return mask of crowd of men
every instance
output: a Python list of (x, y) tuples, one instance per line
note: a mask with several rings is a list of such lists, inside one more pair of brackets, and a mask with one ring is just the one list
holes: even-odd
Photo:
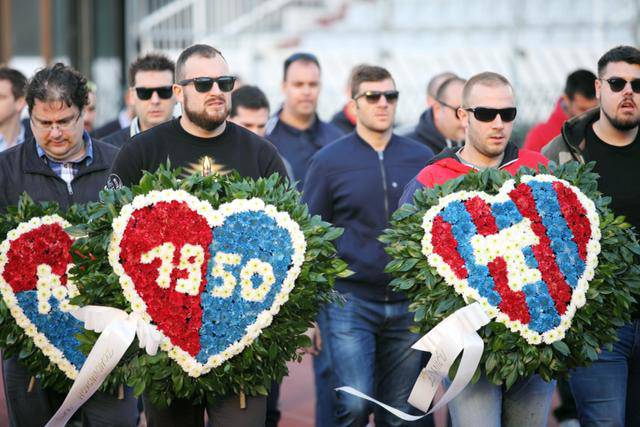
[[(513, 174), (522, 166), (537, 168), (540, 164), (595, 161), (602, 193), (612, 197), (612, 208), (637, 228), (640, 223), (640, 187), (630, 184), (640, 181), (640, 50), (624, 45), (607, 51), (597, 63), (597, 76), (585, 69), (569, 74), (564, 92), (548, 121), (533, 128), (521, 149), (510, 141), (517, 113), (515, 89), (503, 75), (488, 71), (465, 79), (448, 71), (434, 76), (427, 86), (427, 109), (405, 137), (394, 132), (395, 113), (400, 97), (393, 76), (383, 67), (363, 64), (354, 68), (347, 84), (348, 103), (327, 123), (319, 119), (316, 109), (322, 86), (322, 69), (319, 60), (311, 53), (295, 53), (284, 61), (282, 80), (283, 103), (272, 113), (267, 96), (256, 86), (238, 85), (223, 54), (212, 46), (198, 44), (184, 50), (175, 63), (160, 53), (141, 56), (129, 66), (127, 105), (118, 118), (94, 130), (95, 88), (75, 69), (60, 63), (40, 69), (28, 80), (18, 71), (0, 67), (0, 214), (26, 191), (36, 201), (57, 201), (64, 210), (74, 203), (94, 202), (105, 185), (111, 188), (138, 183), (144, 170), (154, 170), (168, 159), (186, 175), (201, 171), (205, 162), (217, 173), (237, 172), (254, 179), (276, 173), (295, 182), (311, 212), (345, 230), (337, 242), (338, 254), (355, 274), (337, 280), (335, 287), (345, 302), (322, 307), (312, 331), (315, 381), (317, 426), (366, 426), (372, 413), (378, 426), (403, 425), (401, 420), (364, 400), (334, 391), (336, 387), (348, 385), (404, 411), (417, 413), (406, 401), (414, 382), (426, 362), (422, 353), (409, 348), (419, 337), (408, 329), (414, 322), (407, 297), (389, 288), (390, 277), (383, 272), (388, 259), (378, 238), (399, 205), (412, 202), (414, 193), (424, 187), (432, 187), (471, 171), (495, 167)], [(639, 352), (640, 323), (635, 315), (632, 323), (622, 326), (612, 352), (603, 349), (593, 366), (572, 371), (564, 400), (575, 399), (580, 425), (640, 425), (640, 367)], [(481, 377), (448, 405), (453, 426), (546, 426), (555, 384), (534, 376), (520, 379), (509, 391)], [(268, 397), (250, 396), (242, 410), (235, 395), (210, 405), (196, 405), (186, 400), (174, 400), (168, 408), (157, 407), (142, 396), (148, 426), (203, 426), (205, 410), (214, 426), (277, 426), (279, 384), (273, 383)], [(45, 425), (65, 397), (36, 385), (30, 388), (30, 376), (15, 356), (3, 360), (5, 391), (11, 426)], [(82, 425), (136, 426), (138, 416), (137, 398), (127, 389), (123, 400), (98, 391), (81, 409)], [(427, 416), (415, 425), (433, 425), (433, 419)], [(174, 117), (176, 103), (181, 105), (181, 115)], [(21, 119), (26, 105), (29, 118)]]

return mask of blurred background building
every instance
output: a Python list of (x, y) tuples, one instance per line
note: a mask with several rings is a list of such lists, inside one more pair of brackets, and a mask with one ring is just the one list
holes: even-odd
[(607, 49), (620, 44), (640, 45), (640, 0), (101, 0), (0, 0), (0, 62), (6, 62), (30, 75), (37, 67), (59, 59), (72, 64), (95, 82), (98, 88), (98, 124), (115, 117), (121, 107), (127, 64), (140, 53), (162, 51), (175, 59), (182, 49), (196, 42), (209, 43), (221, 49), (235, 73), (245, 82), (260, 85), (275, 106), (281, 99), (282, 62), (292, 51), (305, 50), (319, 56), (323, 71), (323, 88), (319, 107), (320, 117), (327, 119), (344, 104), (346, 80), (351, 66), (364, 62), (385, 66), (393, 73), (401, 94), (398, 115), (399, 124), (414, 123), (425, 106), (426, 84), (430, 77), (444, 70), (451, 70), (464, 77), (487, 69), (505, 74), (515, 84), (519, 111), (519, 127), (524, 128), (548, 115), (562, 91), (566, 75), (577, 68), (595, 69), (596, 61)]

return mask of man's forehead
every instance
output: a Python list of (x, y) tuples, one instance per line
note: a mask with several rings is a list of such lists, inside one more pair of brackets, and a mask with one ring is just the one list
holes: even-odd
[(56, 100), (44, 101), (36, 99), (35, 98), (33, 110), (38, 114), (39, 118), (41, 118), (46, 115), (49, 116), (62, 116), (76, 114), (79, 110), (77, 106), (73, 105), (69, 106), (62, 100)]
[(311, 79), (318, 80), (320, 77), (320, 69), (317, 64), (311, 61), (303, 61), (299, 60), (301, 61), (296, 61), (290, 64), (286, 74), (286, 81), (305, 79)]
[(454, 81), (447, 85), (444, 92), (442, 101), (447, 101), (453, 99), (457, 100), (461, 100), (464, 86), (464, 83), (461, 81)]
[(603, 78), (608, 78), (612, 76), (621, 77), (640, 77), (640, 64), (632, 64), (622, 61), (617, 62), (612, 62), (608, 64), (605, 69)]
[(514, 96), (512, 88), (508, 85), (502, 84), (488, 84), (478, 83), (472, 87), (469, 96), (469, 103), (471, 107), (480, 106), (495, 106), (489, 104), (498, 102), (501, 103), (514, 104)]
[(136, 73), (135, 78), (135, 86), (153, 87), (171, 85), (173, 82), (173, 73), (169, 70), (141, 70)]
[(365, 81), (360, 84), (359, 88), (361, 92), (372, 90), (381, 90), (394, 89), (395, 87), (393, 80), (389, 79), (385, 79), (380, 81)]
[(194, 55), (187, 59), (184, 65), (184, 70), (185, 78), (204, 77), (217, 77), (221, 75), (229, 74), (229, 68), (227, 62), (219, 55), (214, 56), (216, 57), (209, 58), (198, 55)]

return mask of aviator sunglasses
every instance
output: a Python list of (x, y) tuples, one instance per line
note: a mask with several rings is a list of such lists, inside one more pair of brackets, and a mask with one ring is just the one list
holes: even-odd
[(233, 90), (236, 81), (236, 77), (232, 76), (221, 76), (216, 78), (206, 77), (198, 77), (190, 79), (183, 80), (178, 83), (182, 86), (185, 86), (193, 82), (195, 88), (197, 92), (204, 93), (210, 91), (216, 81), (221, 92), (229, 92)]
[(627, 83), (631, 84), (632, 91), (635, 93), (640, 93), (640, 79), (634, 79), (630, 81), (623, 78), (617, 77), (613, 77), (608, 79), (600, 79), (601, 81), (603, 80), (607, 82), (613, 92), (618, 92), (622, 91), (625, 87)]
[(483, 107), (478, 107), (474, 108), (462, 108), (466, 111), (472, 112), (476, 119), (482, 122), (492, 122), (496, 117), (499, 114), (503, 122), (510, 122), (514, 120), (516, 116), (517, 111), (515, 107), (504, 108), (500, 109)]
[(142, 100), (149, 100), (152, 96), (155, 91), (161, 99), (170, 99), (173, 95), (172, 86), (163, 86), (161, 87), (154, 87), (150, 88), (144, 87), (136, 87), (135, 90), (138, 98)]
[(399, 95), (399, 91), (395, 90), (390, 90), (388, 91), (367, 91), (360, 94), (353, 98), (355, 101), (364, 96), (367, 102), (373, 104), (378, 102), (383, 95), (390, 104), (395, 103), (398, 99)]

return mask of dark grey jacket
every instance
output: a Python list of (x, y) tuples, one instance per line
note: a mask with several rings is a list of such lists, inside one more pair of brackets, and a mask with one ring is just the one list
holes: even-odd
[(586, 142), (585, 140), (586, 132), (589, 126), (599, 119), (600, 115), (599, 107), (596, 107), (566, 121), (561, 128), (561, 133), (542, 148), (541, 152), (544, 156), (558, 164), (563, 164), (572, 161), (577, 161), (581, 163), (586, 163), (583, 154)]
[(26, 191), (34, 201), (56, 201), (64, 211), (73, 203), (85, 203), (98, 200), (98, 194), (104, 187), (112, 164), (118, 151), (116, 147), (96, 140), (92, 140), (93, 148), (93, 161), (90, 166), (82, 165), (77, 175), (71, 183), (72, 193), (68, 191), (66, 183), (37, 155), (35, 138), (24, 143), (0, 153), (0, 211), (5, 210), (7, 206), (16, 205), (21, 194)]

